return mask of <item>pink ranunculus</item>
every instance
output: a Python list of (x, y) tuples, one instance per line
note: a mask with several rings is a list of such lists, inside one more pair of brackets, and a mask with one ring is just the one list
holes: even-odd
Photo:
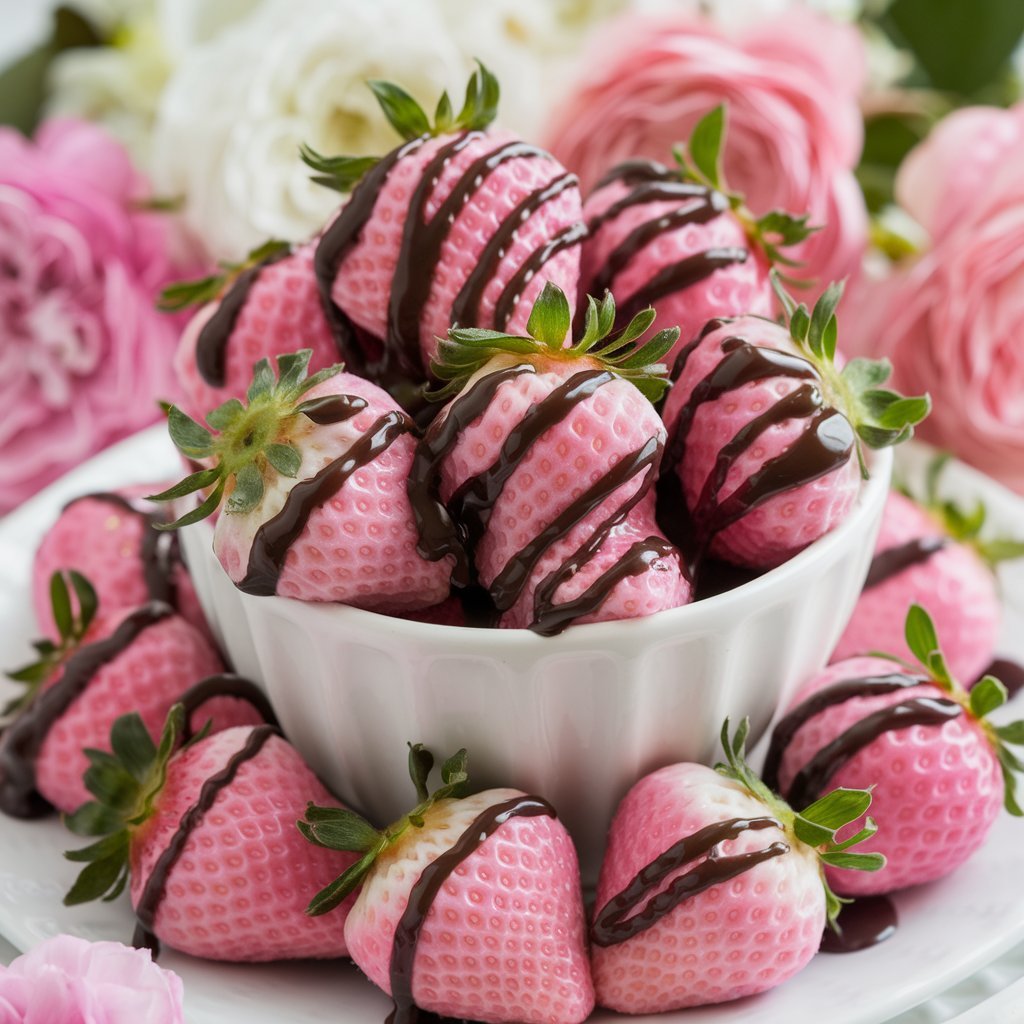
[(68, 935), (57, 935), (14, 960), (9, 967), (0, 967), (0, 1020), (5, 1024), (162, 1024), (184, 1024), (183, 987), (179, 976), (154, 964), (148, 950), (133, 949), (116, 942), (91, 942)]
[(811, 222), (824, 228), (792, 253), (805, 264), (798, 274), (821, 285), (853, 273), (858, 266), (866, 244), (867, 218), (862, 195), (852, 173), (862, 146), (862, 121), (856, 100), (866, 74), (863, 42), (855, 29), (806, 10), (794, 9), (780, 19), (759, 23), (734, 39), (711, 25), (684, 15), (655, 17), (628, 15), (610, 24), (581, 62), (586, 71), (571, 98), (557, 107), (547, 132), (547, 143), (559, 159), (578, 173), (587, 190), (614, 164), (637, 156), (669, 161), (673, 144), (687, 138), (697, 121), (718, 103), (727, 102), (729, 118), (723, 168), (730, 187), (745, 194), (749, 207), (758, 214), (777, 208), (794, 214), (811, 213)]
[(44, 123), (32, 142), (9, 128), (0, 128), (0, 478), (0, 515), (87, 456), (159, 418), (158, 400), (172, 390), (171, 358), (182, 321), (157, 312), (154, 305), (162, 286), (191, 270), (175, 265), (171, 231), (166, 215), (142, 210), (138, 204), (152, 193), (122, 147), (99, 128), (81, 121), (55, 120)]
[(976, 109), (949, 116), (908, 158), (897, 180), (897, 192), (932, 233), (931, 246), (922, 256), (880, 284), (858, 283), (855, 314), (846, 319), (843, 345), (852, 353), (887, 356), (894, 364), (894, 385), (905, 391), (930, 391), (934, 409), (918, 432), (1024, 494), (1024, 174), (1024, 107), (1023, 103), (1011, 111)]

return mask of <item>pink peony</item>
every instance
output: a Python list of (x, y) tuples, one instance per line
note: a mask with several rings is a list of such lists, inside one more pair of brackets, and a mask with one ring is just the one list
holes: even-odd
[(183, 987), (180, 977), (155, 965), (148, 950), (136, 950), (116, 942), (91, 942), (68, 935), (57, 935), (18, 958), (8, 967), (0, 967), (0, 1020), (5, 1024), (176, 1024), (184, 1024)]
[(120, 145), (94, 125), (68, 120), (46, 121), (32, 142), (9, 128), (0, 128), (0, 409), (0, 513), (7, 511), (88, 455), (158, 419), (157, 397), (165, 397), (171, 381), (170, 365), (181, 321), (158, 312), (153, 305), (162, 287), (182, 273), (172, 262), (170, 229), (165, 215), (140, 210), (137, 205), (151, 190)]
[(894, 362), (894, 385), (903, 390), (930, 391), (934, 410), (919, 429), (920, 434), (1024, 494), (1024, 175), (1024, 107), (1023, 103), (1010, 111), (973, 107), (948, 116), (906, 159), (897, 179), (897, 196), (931, 234), (932, 246), (920, 258), (879, 283), (860, 281), (848, 304), (843, 337), (844, 348), (851, 353), (886, 356)]
[(609, 25), (582, 62), (587, 72), (568, 101), (558, 106), (547, 133), (548, 144), (558, 158), (579, 174), (583, 187), (589, 190), (610, 166), (635, 156), (670, 161), (672, 144), (686, 138), (700, 117), (724, 100), (728, 105), (729, 120), (724, 159), (725, 176), (730, 187), (744, 193), (750, 207), (757, 215), (775, 207), (796, 214), (811, 213), (811, 222), (824, 228), (792, 253), (806, 263), (799, 274), (822, 284), (855, 271), (866, 246), (867, 220), (862, 194), (852, 173), (862, 146), (862, 121), (856, 100), (866, 72), (863, 43), (857, 30), (806, 10), (793, 9), (780, 19), (762, 22), (733, 39), (711, 25), (683, 15), (664, 17), (627, 16)]

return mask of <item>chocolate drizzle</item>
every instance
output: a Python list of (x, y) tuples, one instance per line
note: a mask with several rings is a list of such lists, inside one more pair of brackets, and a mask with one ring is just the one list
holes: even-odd
[(879, 551), (873, 558), (863, 589), (870, 589), (901, 573), (912, 566), (926, 562), (934, 555), (945, 548), (951, 542), (945, 537), (919, 537), (899, 545)]
[(204, 781), (197, 801), (183, 815), (176, 831), (158, 858), (143, 888), (142, 894), (135, 908), (137, 923), (132, 943), (136, 948), (148, 948), (156, 955), (159, 951), (159, 944), (153, 932), (157, 912), (163, 899), (169, 874), (181, 856), (188, 840), (223, 790), (232, 783), (243, 764), (256, 757), (270, 737), (278, 733), (273, 725), (263, 725), (253, 729), (244, 745), (231, 756), (224, 768)]
[(351, 446), (345, 453), (328, 464), (312, 477), (298, 482), (290, 490), (280, 511), (258, 528), (253, 539), (245, 577), (236, 585), (248, 594), (267, 596), (274, 595), (289, 548), (305, 528), (312, 513), (336, 495), (354, 473), (377, 458), (401, 436), (411, 430), (411, 425), (404, 413), (393, 411), (380, 417)]
[(410, 892), (408, 903), (395, 931), (390, 963), (390, 986), (395, 1006), (387, 1019), (387, 1024), (413, 1024), (420, 1016), (413, 998), (413, 971), (418, 939), (424, 923), (441, 888), (450, 875), (494, 833), (511, 818), (544, 816), (555, 818), (557, 814), (548, 802), (536, 796), (522, 796), (512, 798), (488, 808), (476, 818), (451, 847), (426, 866)]
[(35, 765), (36, 759), (50, 729), (86, 689), (98, 671), (126, 650), (145, 629), (173, 615), (173, 609), (164, 603), (151, 602), (128, 614), (108, 637), (82, 647), (69, 657), (58, 680), (47, 689), (38, 692), (27, 707), (0, 735), (0, 810), (15, 818), (38, 818), (48, 813), (53, 807), (37, 792)]
[(228, 342), (252, 288), (265, 268), (290, 256), (290, 247), (274, 253), (261, 262), (245, 270), (237, 276), (228, 289), (221, 297), (216, 310), (200, 331), (196, 344), (195, 353), (196, 366), (202, 379), (212, 387), (223, 387), (226, 381), (226, 355)]
[(820, 951), (826, 953), (851, 953), (875, 946), (893, 936), (898, 926), (898, 916), (895, 906), (887, 896), (868, 896), (858, 898), (843, 907), (838, 920), (838, 931), (827, 927), (823, 935)]
[[(696, 384), (679, 413), (670, 435), (658, 490), (658, 519), (670, 527), (669, 537), (687, 551), (689, 564), (697, 565), (716, 534), (776, 495), (801, 486), (844, 465), (856, 445), (853, 430), (845, 416), (823, 402), (820, 377), (813, 364), (799, 356), (754, 345), (735, 335), (721, 343), (722, 358), (708, 375)], [(687, 503), (677, 469), (684, 459), (690, 431), (698, 409), (749, 383), (782, 376), (807, 381), (744, 426), (721, 450), (693, 509)], [(783, 452), (767, 460), (723, 500), (719, 496), (733, 465), (765, 431), (796, 417), (807, 423), (799, 436)], [(678, 376), (700, 339), (686, 348), (675, 368)], [(702, 334), (701, 339), (718, 323), (714, 320)]]
[(188, 688), (177, 701), (184, 707), (184, 725), (182, 733), (183, 742), (189, 741), (193, 737), (192, 714), (208, 701), (220, 697), (225, 697), (243, 700), (252, 706), (261, 716), (265, 723), (273, 726), (280, 731), (278, 719), (270, 702), (263, 690), (251, 681), (232, 673), (225, 673), (206, 678)]
[[(711, 824), (680, 840), (639, 872), (624, 890), (609, 900), (596, 916), (591, 931), (591, 939), (595, 946), (606, 947), (623, 942), (645, 931), (683, 902), (716, 885), (736, 877), (763, 862), (788, 853), (790, 848), (786, 842), (776, 841), (763, 849), (735, 855), (722, 855), (717, 847), (721, 843), (735, 839), (744, 832), (771, 828), (782, 829), (781, 823), (770, 817), (729, 819)], [(661, 886), (672, 874), (705, 853), (705, 859), (674, 879), (662, 891)]]
[(308, 418), (318, 425), (331, 425), (345, 421), (356, 416), (368, 406), (366, 400), (360, 397), (344, 394), (336, 394), (310, 400), (302, 404), (302, 413)]

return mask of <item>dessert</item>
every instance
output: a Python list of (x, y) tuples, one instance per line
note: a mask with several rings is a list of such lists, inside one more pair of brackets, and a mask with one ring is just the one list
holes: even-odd
[(331, 918), (313, 918), (303, 913), (305, 890), (313, 891), (357, 858), (320, 849), (306, 843), (294, 824), (309, 801), (337, 806), (328, 792), (272, 725), (238, 726), (210, 735), (199, 734), (178, 748), (185, 726), (184, 708), (177, 704), (169, 713), (157, 746), (138, 714), (119, 717), (110, 730), (111, 754), (90, 750), (85, 784), (94, 798), (65, 819), (70, 831), (95, 841), (67, 857), (85, 865), (64, 901), (69, 905), (116, 896), (127, 884), (138, 923), (134, 943), (158, 950), (160, 941), (181, 952), (209, 959), (245, 962), (344, 956), (343, 913)]
[(835, 662), (878, 649), (906, 658), (911, 656), (904, 639), (902, 626), (906, 609), (915, 602), (926, 605), (936, 627), (951, 675), (967, 683), (977, 680), (994, 655), (1001, 616), (1001, 604), (994, 571), (999, 562), (1024, 556), (1024, 543), (1006, 539), (984, 539), (981, 535), (986, 520), (983, 504), (966, 513), (954, 503), (939, 500), (935, 487), (944, 459), (931, 466), (927, 498), (921, 503), (897, 491), (891, 492), (886, 505), (870, 571), (852, 617), (832, 656)]
[(838, 830), (861, 815), (873, 803), (870, 791), (838, 789), (796, 813), (752, 773), (744, 758), (747, 721), (730, 737), (727, 720), (721, 735), (727, 761), (715, 770), (699, 764), (672, 764), (640, 779), (624, 798), (613, 820), (598, 885), (591, 935), (594, 980), (598, 1004), (627, 1013), (653, 1013), (730, 1000), (769, 990), (799, 972), (817, 952), (826, 924), (834, 924), (842, 906), (823, 879), (822, 866), (838, 862), (866, 872), (876, 871), (885, 861), (875, 853), (849, 852), (850, 848), (874, 836), (872, 821), (847, 841), (838, 841)]
[(314, 845), (361, 854), (359, 864), (312, 899), (309, 912), (318, 916), (332, 910), (358, 887), (360, 892), (345, 921), (345, 939), (350, 955), (371, 981), (394, 998), (395, 1009), (389, 1020), (401, 1024), (417, 1020), (416, 1009), (450, 1018), (525, 1024), (577, 1024), (588, 1017), (595, 1004), (586, 953), (584, 914), (576, 852), (553, 807), (542, 798), (511, 789), (495, 789), (460, 798), (458, 792), (468, 778), (465, 749), (450, 757), (441, 768), (441, 787), (429, 794), (426, 783), (435, 760), (420, 744), (410, 747), (409, 768), (419, 801), (415, 809), (381, 832), (350, 811), (310, 806), (299, 828)]
[(886, 866), (871, 876), (830, 867), (829, 880), (837, 892), (853, 896), (884, 893), (940, 878), (959, 866), (981, 845), (1004, 803), (1011, 814), (1022, 815), (1015, 796), (1015, 774), (1022, 766), (1007, 745), (1024, 742), (1024, 722), (994, 727), (985, 716), (1006, 702), (1006, 688), (991, 676), (984, 677), (968, 694), (948, 671), (932, 621), (922, 607), (914, 604), (906, 616), (906, 644), (919, 662), (915, 667), (884, 657), (858, 657), (836, 663), (807, 683), (786, 715), (776, 724), (765, 766), (765, 780), (797, 804), (816, 799), (825, 786), (873, 786), (872, 813), (879, 827), (874, 847), (886, 856)]

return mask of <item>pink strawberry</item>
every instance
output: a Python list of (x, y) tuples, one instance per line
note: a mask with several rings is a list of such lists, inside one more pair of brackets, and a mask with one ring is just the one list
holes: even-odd
[(310, 350), (277, 357), (278, 379), (265, 359), (257, 364), (246, 406), (234, 399), (207, 414), (207, 423), (220, 433), (215, 436), (176, 407), (169, 410), (170, 437), (188, 458), (215, 461), (213, 468), (196, 472), (154, 499), (171, 500), (199, 490), (211, 490), (201, 505), (171, 525), (183, 526), (203, 518), (228, 499), (214, 529), (214, 550), (231, 579), (246, 593), (342, 603), (380, 611), (401, 612), (436, 605), (449, 595), (452, 559), (427, 561), (416, 550), (417, 536), (405, 485), (415, 448), (414, 425), (390, 397), (370, 382), (332, 367), (307, 378)]
[(553, 281), (574, 300), (579, 276), (579, 243), (585, 233), (577, 182), (551, 155), (507, 133), (486, 130), (496, 114), (499, 89), (494, 77), (482, 65), (470, 80), (463, 109), (455, 116), (446, 93), (439, 102), (433, 126), (417, 103), (399, 87), (383, 82), (369, 83), (389, 121), (406, 142), (383, 158), (322, 157), (306, 149), (304, 159), (322, 175), (315, 180), (345, 193), (359, 185), (319, 242), (316, 265), (322, 291), (350, 367), (387, 387), (411, 409), (413, 387), (425, 380), (438, 340), (452, 323), (520, 333), (543, 284)]
[[(97, 614), (96, 593), (79, 573), (69, 572), (78, 610), (74, 611), (65, 576), (55, 573), (51, 585), (59, 641), (44, 640), (35, 644), (41, 660), (11, 675), (26, 686), (26, 692), (4, 710), (18, 714), (0, 736), (0, 810), (18, 817), (36, 817), (55, 807), (67, 813), (89, 798), (81, 779), (86, 766), (85, 748), (103, 748), (114, 719), (129, 710), (137, 711), (152, 734), (157, 736), (170, 707), (194, 684), (223, 671), (220, 658), (205, 638), (168, 605), (153, 601), (133, 609)], [(221, 697), (199, 703), (192, 718), (200, 722), (212, 716), (215, 729), (261, 720), (262, 715), (248, 703)]]
[(216, 960), (254, 961), (345, 956), (343, 914), (327, 919), (312, 919), (303, 913), (308, 897), (356, 859), (314, 848), (304, 841), (294, 823), (311, 800), (339, 806), (294, 749), (269, 725), (233, 728), (191, 741), (175, 753), (184, 720), (182, 707), (171, 710), (157, 748), (138, 715), (128, 714), (116, 720), (109, 734), (113, 755), (90, 750), (86, 784), (95, 799), (64, 820), (74, 834), (98, 838), (92, 845), (65, 855), (86, 865), (64, 901), (68, 906), (118, 894), (130, 879), (130, 898), (139, 923), (134, 944), (155, 947), (160, 942), (190, 955)]
[[(640, 350), (632, 342), (652, 324), (653, 310), (639, 314), (624, 333), (595, 348), (610, 333), (615, 314), (613, 298), (589, 302), (584, 338), (570, 348), (563, 347), (571, 319), (566, 295), (548, 283), (534, 306), (527, 328), (531, 336), (519, 338), (480, 329), (453, 329), (441, 349), (435, 372), (450, 383), (438, 395), (458, 394), (435, 419), (419, 447), (408, 486), (421, 530), (421, 549), (429, 557), (462, 556), (459, 580), (466, 583), (469, 561), (505, 627), (527, 627), (548, 635), (570, 624), (636, 617), (687, 603), (692, 593), (678, 552), (664, 539), (653, 520), (653, 486), (665, 433), (651, 402), (663, 388), (662, 366), (654, 363), (675, 339), (676, 331), (663, 331)], [(461, 546), (453, 540), (452, 523), (460, 530)]]
[(572, 1024), (583, 1021), (593, 1009), (593, 992), (586, 955), (585, 925), (577, 857), (571, 839), (548, 802), (513, 789), (492, 789), (460, 800), (454, 795), (467, 779), (465, 749), (443, 764), (441, 787), (429, 796), (426, 784), (434, 759), (420, 744), (410, 748), (410, 769), (420, 802), (414, 810), (381, 833), (353, 813), (311, 805), (299, 827), (314, 845), (360, 853), (361, 861), (315, 897), (308, 910), (317, 920), (361, 884), (361, 891), (345, 922), (345, 939), (351, 957), (370, 979), (395, 1000), (394, 1024), (414, 1020), (416, 1008), (448, 1018), (528, 1024)]
[(929, 409), (928, 397), (908, 399), (879, 388), (889, 375), (889, 364), (859, 359), (850, 361), (840, 372), (833, 363), (837, 330), (834, 312), (842, 287), (831, 286), (810, 313), (778, 288), (790, 317), (788, 327), (754, 316), (712, 321), (685, 349), (676, 364), (677, 376), (663, 411), (669, 437), (659, 490), (658, 515), (660, 525), (698, 561), (706, 552), (739, 565), (767, 568), (780, 564), (837, 525), (853, 505), (865, 467), (860, 444), (879, 447), (905, 440)]
[(232, 398), (244, 399), (256, 362), (301, 348), (311, 349), (311, 366), (315, 371), (334, 364), (339, 354), (321, 304), (314, 268), (315, 242), (293, 248), (282, 242), (269, 242), (249, 255), (243, 264), (228, 266), (224, 273), (172, 287), (164, 292), (163, 308), (180, 309), (188, 305), (203, 304), (185, 327), (173, 365), (185, 397), (182, 405), (191, 416), (198, 416)]
[(888, 892), (940, 878), (958, 867), (980, 847), (1004, 802), (1012, 814), (1022, 814), (1015, 800), (1013, 773), (1022, 767), (1005, 744), (1024, 743), (1024, 722), (996, 727), (984, 717), (1006, 700), (1005, 686), (987, 676), (967, 694), (948, 672), (930, 617), (916, 604), (906, 617), (906, 644), (922, 664), (918, 667), (879, 657), (856, 657), (831, 666), (807, 684), (789, 711), (776, 725), (765, 767), (765, 778), (792, 801), (813, 800), (825, 786), (874, 786), (872, 812), (879, 827), (878, 849), (887, 857), (886, 867), (871, 876), (830, 868), (829, 878), (836, 891), (853, 895)]
[(915, 602), (926, 604), (937, 628), (951, 674), (969, 684), (979, 677), (994, 655), (1001, 617), (1001, 603), (993, 570), (998, 561), (1024, 556), (1024, 543), (1005, 540), (984, 540), (979, 536), (985, 521), (985, 507), (979, 504), (971, 514), (964, 513), (953, 503), (940, 501), (934, 488), (941, 462), (933, 468), (928, 496), (923, 506), (896, 491), (889, 494), (873, 559), (864, 590), (831, 660), (838, 661), (879, 649), (906, 658), (911, 655), (904, 641), (902, 625), (905, 609)]
[(876, 854), (848, 853), (850, 847), (874, 834), (870, 824), (849, 843), (836, 843), (836, 830), (865, 811), (872, 801), (869, 791), (839, 789), (797, 814), (765, 787), (744, 762), (745, 722), (730, 741), (727, 721), (721, 738), (729, 763), (714, 770), (698, 764), (673, 764), (642, 778), (626, 795), (615, 814), (599, 879), (591, 934), (593, 976), (598, 1004), (625, 1013), (654, 1013), (735, 999), (771, 989), (799, 972), (817, 952), (826, 923), (834, 924), (841, 905), (824, 883), (822, 865), (836, 862), (875, 872), (884, 861)]
[(151, 599), (170, 603), (191, 624), (209, 638), (209, 629), (189, 574), (181, 559), (176, 537), (153, 530), (153, 523), (165, 521), (163, 509), (141, 498), (155, 488), (143, 486), (88, 494), (72, 500), (45, 534), (34, 558), (32, 583), (33, 603), (41, 633), (55, 640), (58, 635), (52, 612), (50, 582), (54, 573), (73, 568), (90, 581), (105, 613), (136, 607)]

